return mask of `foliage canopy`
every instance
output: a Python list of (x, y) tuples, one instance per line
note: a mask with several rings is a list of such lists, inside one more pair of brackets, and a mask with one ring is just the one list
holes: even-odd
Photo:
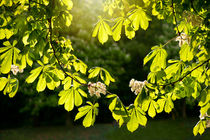
[[(118, 96), (108, 91), (105, 87), (116, 81), (107, 70), (101, 67), (96, 67), (89, 69), (85, 63), (74, 55), (71, 40), (59, 32), (66, 28), (70, 28), (73, 17), (71, 13), (73, 2), (72, 0), (0, 0), (0, 38), (3, 42), (3, 46), (0, 49), (0, 91), (2, 91), (10, 97), (14, 97), (18, 90), (19, 84), (18, 78), (26, 67), (30, 67), (31, 71), (26, 81), (28, 83), (37, 83), (36, 90), (41, 92), (47, 89), (54, 90), (60, 86), (64, 88), (58, 94), (60, 98), (58, 104), (63, 105), (67, 111), (71, 111), (75, 106), (79, 108), (75, 120), (84, 117), (83, 124), (86, 127), (93, 125), (99, 110), (98, 98), (106, 94), (104, 100), (109, 100), (109, 109), (112, 113), (113, 118), (118, 122), (120, 126), (125, 123), (131, 132), (135, 131), (140, 125), (145, 126), (147, 122), (147, 114), (153, 118), (156, 114), (164, 111), (170, 113), (174, 107), (174, 101), (183, 98), (192, 98), (198, 101), (198, 106), (200, 106), (200, 120), (195, 126), (193, 130), (194, 135), (202, 134), (207, 126), (209, 128), (210, 100), (210, 91), (209, 86), (210, 74), (209, 63), (210, 59), (209, 50), (209, 18), (210, 14), (208, 10), (209, 4), (207, 0), (120, 0), (104, 0), (104, 16), (99, 16), (99, 20), (96, 24), (93, 30), (92, 37), (97, 37), (100, 43), (105, 44), (111, 35), (114, 41), (119, 41), (124, 33), (128, 39), (134, 39), (136, 31), (142, 29), (146, 31), (153, 16), (160, 20), (164, 20), (170, 23), (174, 24), (174, 30), (177, 35), (166, 43), (157, 45), (151, 48), (151, 52), (144, 58), (144, 65), (150, 64), (150, 72), (146, 80), (143, 82), (132, 79), (130, 82), (131, 91), (137, 95), (132, 105), (125, 106)], [(165, 48), (170, 42), (175, 40), (179, 42), (179, 53), (176, 59), (167, 60), (167, 51)], [(90, 93), (85, 93), (87, 88)], [(95, 100), (92, 102), (88, 101), (91, 99)]]

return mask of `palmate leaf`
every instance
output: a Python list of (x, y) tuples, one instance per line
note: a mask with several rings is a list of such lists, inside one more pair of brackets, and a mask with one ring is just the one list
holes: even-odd
[(199, 132), (200, 135), (204, 133), (204, 131), (206, 128), (206, 122), (201, 120), (194, 126), (193, 131), (194, 136), (196, 136)]
[(114, 40), (117, 41), (119, 41), (121, 37), (121, 33), (124, 22), (124, 18), (122, 17), (120, 17), (116, 19), (116, 22), (114, 26), (112, 27), (113, 33), (112, 35)]
[(83, 62), (80, 60), (77, 62), (75, 61), (73, 64), (74, 68), (76, 71), (80, 71), (82, 74), (86, 74), (87, 69), (87, 65)]
[(129, 118), (127, 110), (119, 99), (117, 95), (115, 94), (109, 94), (111, 95), (107, 95), (106, 98), (110, 98), (110, 102), (111, 101), (109, 105), (109, 109), (112, 113), (113, 118), (118, 122), (120, 127), (122, 126), (122, 124), (127, 122)]
[(29, 64), (27, 65), (32, 66), (33, 65), (33, 61), (29, 54), (29, 52), (25, 53), (27, 54), (24, 54), (20, 55), (22, 54), (19, 55), (20, 61), (19, 68), (22, 69), (26, 68), (26, 64)]
[(162, 45), (159, 46), (155, 46), (153, 47), (151, 52), (144, 58), (144, 65), (153, 58), (154, 58), (150, 67), (151, 72), (153, 72), (160, 71), (160, 70), (165, 68), (166, 67), (166, 63), (167, 53), (165, 49), (164, 50)]
[(43, 72), (39, 77), (39, 78), (36, 89), (38, 92), (44, 91), (46, 87), (46, 76)]
[[(170, 65), (164, 70), (166, 74), (166, 78), (169, 79), (173, 77), (176, 77), (177, 73), (178, 74), (180, 74), (181, 70), (181, 69), (184, 65), (182, 61), (176, 60), (169, 60), (169, 63), (174, 63)], [(179, 76), (181, 75), (177, 75)]]
[(110, 35), (112, 35), (112, 31), (110, 27), (106, 22), (106, 20), (99, 16), (99, 20), (94, 29), (92, 35), (92, 37), (96, 37), (98, 34), (98, 39), (100, 43), (105, 44), (103, 43), (107, 42), (109, 34)]
[(31, 71), (29, 76), (27, 77), (26, 82), (28, 83), (32, 83), (39, 77), (36, 89), (37, 89), (38, 92), (40, 92), (44, 91), (47, 86), (49, 88), (47, 89), (53, 90), (60, 85), (60, 80), (63, 80), (65, 77), (63, 72), (55, 67), (53, 67), (49, 65), (44, 65), (41, 61), (37, 61), (41, 66), (36, 68)]
[(121, 37), (121, 34), (123, 26), (125, 26), (125, 33), (127, 37), (127, 38), (131, 39), (135, 37), (135, 31), (130, 20), (130, 19), (124, 17), (120, 17), (115, 20), (116, 22), (114, 26), (112, 27), (113, 33), (112, 35), (114, 40), (117, 41), (119, 41)]
[(172, 101), (171, 97), (166, 97), (168, 98), (164, 97), (160, 98), (162, 99), (158, 99), (157, 103), (159, 106), (157, 109), (157, 113), (159, 113), (163, 111), (163, 108), (165, 112), (170, 113), (174, 107), (174, 105)]
[(99, 75), (100, 75), (100, 77), (104, 82), (107, 86), (108, 84), (109, 86), (110, 82), (115, 82), (115, 80), (106, 69), (99, 67), (95, 67), (93, 68), (88, 71), (89, 73), (88, 79), (89, 78), (93, 78)]
[(142, 29), (146, 30), (147, 29), (149, 25), (149, 21), (151, 21), (151, 20), (147, 15), (144, 10), (145, 9), (140, 8), (142, 7), (138, 7), (129, 13), (128, 14), (129, 19), (132, 21), (132, 25), (133, 25), (135, 31), (136, 31), (139, 29), (139, 25)]
[[(206, 67), (202, 66), (200, 67), (199, 67), (192, 72), (191, 75), (191, 76), (196, 78), (199, 83), (201, 83), (205, 82), (206, 78), (207, 80), (205, 72), (205, 68)], [(194, 68), (199, 65), (201, 64), (198, 64), (193, 67)]]
[(182, 45), (181, 48), (180, 53), (179, 51), (180, 57), (180, 59), (185, 62), (186, 61), (191, 61), (193, 58), (194, 57), (193, 50), (187, 43), (186, 43)]
[(68, 112), (69, 111), (73, 110), (74, 106), (75, 104), (75, 106), (79, 106), (81, 105), (83, 101), (82, 98), (83, 94), (81, 94), (81, 90), (79, 91), (80, 90), (73, 88), (75, 87), (71, 87), (71, 88), (67, 90), (63, 90), (58, 94), (60, 97), (58, 103), (59, 105), (63, 105), (63, 103), (65, 108)]
[(145, 98), (142, 102), (142, 106), (141, 106), (143, 110), (144, 111), (148, 111), (148, 115), (153, 118), (154, 117), (156, 116), (156, 111), (159, 107), (159, 106), (156, 101), (153, 100), (149, 97)]
[(139, 108), (141, 107), (135, 108), (133, 105), (133, 108), (131, 110), (130, 120), (128, 121), (127, 126), (128, 130), (132, 132), (136, 130), (139, 126), (140, 125), (141, 125), (145, 126), (147, 122), (147, 119), (145, 115), (146, 115), (145, 112), (144, 112)]
[(4, 42), (3, 45), (7, 47), (4, 47), (0, 48), (0, 53), (2, 53), (4, 54), (1, 54), (0, 59), (2, 61), (1, 66), (1, 72), (4, 74), (10, 73), (9, 72), (11, 69), (12, 62), (15, 66), (16, 64), (16, 63), (20, 50), (18, 48), (14, 47), (17, 43), (16, 39), (15, 42), (14, 40), (12, 46), (9, 41)]
[(12, 31), (8, 29), (0, 29), (0, 40), (4, 39), (4, 38), (8, 39), (14, 34), (13, 31)]
[(92, 103), (88, 101), (88, 103), (87, 101), (88, 105), (83, 106), (78, 109), (78, 111), (79, 111), (75, 117), (75, 121), (79, 119), (84, 116), (85, 116), (83, 122), (83, 126), (85, 127), (89, 127), (94, 124), (95, 120), (95, 118), (98, 114), (98, 109), (99, 105), (98, 103), (92, 104)]
[(9, 94), (10, 99), (11, 98), (15, 96), (17, 92), (19, 86), (19, 82), (18, 79), (14, 78), (9, 78), (1, 77), (0, 80), (0, 91), (4, 90), (3, 91), (3, 93), (4, 95)]
[(27, 76), (26, 82), (29, 83), (33, 83), (39, 75), (43, 69), (43, 67), (41, 66), (39, 67), (38, 67), (30, 72), (31, 75), (28, 77)]
[(0, 80), (0, 91), (2, 91), (8, 82), (9, 80), (5, 77), (1, 77)]

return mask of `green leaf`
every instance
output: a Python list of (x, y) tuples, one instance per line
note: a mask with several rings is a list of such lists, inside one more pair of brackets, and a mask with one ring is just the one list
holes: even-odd
[(144, 59), (143, 65), (144, 63), (144, 65), (154, 57), (157, 53), (158, 52), (154, 50), (152, 51), (148, 54), (147, 55)]
[(63, 4), (67, 7), (67, 10), (71, 10), (73, 6), (73, 4), (72, 0), (60, 0), (62, 3)]
[(10, 93), (9, 91), (9, 97), (12, 98), (16, 95), (17, 91), (18, 91), (19, 83), (18, 79), (14, 78), (16, 79), (10, 79), (9, 85), (10, 83), (10, 88), (12, 89)]
[(205, 121), (199, 121), (195, 126), (193, 129), (193, 133), (195, 137), (199, 132), (200, 135), (203, 134), (204, 131), (206, 127)]
[(6, 29), (4, 30), (5, 32), (5, 37), (8, 39), (14, 34), (11, 30)]
[(157, 113), (161, 113), (163, 111), (165, 104), (165, 100), (166, 102), (165, 98), (161, 99), (158, 99), (157, 104), (158, 102), (159, 108), (157, 109)]
[(10, 80), (6, 79), (8, 78), (2, 77), (0, 79), (0, 91), (2, 91), (8, 82)]
[(81, 89), (77, 89), (78, 91), (82, 96), (87, 98), (87, 93), (86, 93)]
[(127, 126), (128, 130), (132, 132), (136, 130), (138, 127), (139, 126), (138, 121), (136, 115), (135, 109), (132, 110), (134, 111), (132, 111), (130, 119), (128, 123), (127, 122)]
[(142, 102), (142, 109), (145, 111), (147, 111), (150, 103), (151, 101), (151, 99), (147, 97), (148, 98), (145, 98)]
[(70, 88), (72, 83), (72, 79), (70, 77), (66, 77), (62, 82), (63, 85), (64, 83), (64, 90), (66, 90)]
[(151, 72), (153, 72), (160, 71), (160, 70), (165, 68), (166, 67), (166, 63), (167, 53), (163, 47), (162, 45), (158, 46), (155, 46), (153, 47), (151, 52), (144, 58), (144, 65), (153, 58), (154, 58), (150, 67)]
[(113, 33), (112, 35), (114, 40), (117, 41), (119, 41), (121, 37), (122, 25), (123, 27), (124, 22), (124, 18), (122, 17), (120, 17), (116, 19), (116, 22), (114, 26), (112, 27)]
[(36, 89), (37, 89), (38, 92), (41, 92), (45, 90), (46, 86), (46, 77), (44, 73), (40, 75), (39, 78)]
[(151, 100), (150, 105), (148, 111), (148, 115), (153, 118), (156, 114), (155, 105), (155, 101)]
[(193, 91), (192, 96), (195, 100), (200, 94), (201, 87), (200, 84), (197, 82), (195, 82), (194, 85), (194, 93)]
[(151, 71), (160, 71), (160, 70), (165, 68), (166, 67), (166, 63), (167, 53), (165, 50), (166, 49), (160, 48), (156, 50), (157, 52), (156, 56), (155, 56), (151, 65), (150, 68)]
[(147, 122), (147, 120), (146, 116), (141, 113), (144, 112), (140, 110), (142, 109), (138, 108), (137, 107), (136, 112), (137, 119), (140, 125), (145, 126), (146, 126)]
[(9, 72), (11, 69), (12, 62), (12, 58), (13, 58), (13, 62), (15, 62), (14, 64), (16, 64), (16, 61), (17, 54), (14, 52), (17, 52), (13, 50), (15, 50), (14, 47), (12, 47), (9, 41), (7, 41), (3, 43), (3, 44), (8, 47), (4, 47), (0, 49), (0, 53), (5, 52), (0, 56), (0, 60), (2, 60), (1, 67), (1, 72), (4, 74), (10, 73)]
[(114, 110), (117, 103), (117, 97), (113, 98), (115, 99), (112, 99), (111, 103), (109, 105), (109, 109), (110, 111)]
[(110, 26), (104, 21), (106, 20), (100, 17), (99, 18), (100, 20), (99, 21), (96, 25), (92, 35), (92, 37), (96, 37), (98, 33), (98, 39), (100, 43), (105, 44), (103, 43), (107, 42), (108, 38), (108, 35), (112, 35), (112, 32)]
[(182, 65), (183, 64), (179, 61), (178, 61), (173, 64), (169, 66), (165, 69), (166, 77), (168, 79), (169, 79), (177, 74), (177, 72), (181, 69)]
[(115, 82), (115, 80), (106, 69), (102, 68), (102, 69), (105, 73), (105, 80), (104, 80), (101, 78), (105, 83), (107, 85), (109, 85), (111, 80), (111, 82)]
[[(4, 39), (6, 37), (4, 31), (4, 29), (0, 29), (0, 40)], [(0, 49), (1, 49), (1, 48), (0, 47)]]
[(43, 67), (39, 67), (35, 69), (30, 72), (31, 75), (26, 79), (26, 82), (29, 83), (33, 83), (35, 79), (39, 76), (40, 73), (43, 69)]
[(101, 70), (101, 68), (100, 67), (96, 67), (94, 68), (89, 70), (88, 72), (90, 73), (88, 77), (89, 78), (93, 78), (97, 76)]
[(90, 110), (89, 111), (85, 117), (83, 121), (83, 126), (86, 127), (90, 127), (92, 124), (92, 116), (93, 118), (92, 113), (93, 110), (92, 109)]
[[(75, 121), (79, 119), (85, 115), (91, 110), (91, 106), (84, 106), (83, 108), (84, 108), (84, 110), (77, 113), (77, 115), (75, 116), (75, 120), (74, 121)], [(85, 107), (85, 108), (84, 107)]]
[[(73, 110), (74, 106), (75, 104), (75, 106), (79, 106), (81, 105), (83, 101), (81, 95), (80, 96), (81, 88), (79, 93), (78, 90), (73, 87), (67, 90), (62, 90), (59, 94), (60, 97), (58, 103), (60, 105), (66, 104), (64, 106), (67, 111), (69, 111)], [(80, 109), (79, 111), (81, 111)]]
[(128, 39), (133, 39), (135, 36), (135, 31), (132, 25), (131, 24), (130, 20), (126, 19), (124, 23), (125, 29), (125, 33)]
[(76, 90), (74, 91), (75, 101), (75, 106), (80, 106), (82, 103), (82, 98), (78, 91)]
[(19, 86), (19, 82), (18, 79), (14, 78), (11, 78), (7, 79), (7, 82), (5, 85), (6, 80), (6, 78), (5, 80), (2, 76), (1, 80), (2, 84), (5, 84), (3, 85), (1, 86), (3, 87), (0, 87), (3, 91), (4, 88), (3, 94), (6, 95), (8, 93), (10, 98), (14, 97), (17, 92)]
[(166, 102), (165, 103), (165, 109), (164, 107), (165, 112), (170, 113), (174, 107), (174, 105), (171, 99), (172, 98), (167, 98)]
[(66, 97), (65, 101), (65, 105), (64, 106), (67, 111), (69, 111), (73, 110), (74, 106), (74, 99), (73, 88), (70, 90), (68, 90), (68, 95)]
[(184, 62), (187, 61), (191, 61), (193, 59), (194, 55), (193, 56), (193, 51), (187, 43), (186, 43), (182, 45), (181, 48), (180, 53), (179, 51), (180, 57), (180, 59), (184, 61)]
[(142, 29), (146, 30), (147, 29), (149, 25), (149, 21), (151, 21), (151, 19), (147, 16), (145, 12), (141, 7), (137, 7), (136, 9), (129, 13), (128, 14), (129, 18), (132, 22), (132, 24), (134, 28), (135, 32), (136, 31), (139, 29), (139, 25)]

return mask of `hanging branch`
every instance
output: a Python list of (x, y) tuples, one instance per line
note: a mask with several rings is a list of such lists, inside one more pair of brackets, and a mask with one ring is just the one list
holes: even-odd
[(56, 54), (56, 52), (55, 48), (53, 44), (52, 35), (52, 23), (51, 18), (48, 19), (49, 25), (49, 32), (50, 40), (50, 44), (53, 50), (53, 53), (58, 63), (58, 64), (63, 72), (66, 73), (64, 74), (70, 77), (70, 78), (82, 85), (87, 86), (88, 84), (81, 83), (80, 81), (76, 79), (72, 76), (68, 74), (65, 70), (62, 65), (62, 62), (61, 62)]
[[(65, 70), (62, 65), (62, 62), (61, 62), (56, 54), (56, 52), (55, 48), (53, 44), (52, 33), (52, 23), (51, 18), (48, 19), (49, 25), (49, 32), (50, 40), (50, 44), (53, 50), (53, 53), (58, 63), (58, 65), (59, 65), (61, 69), (65, 74), (66, 75), (73, 79), (75, 81), (84, 86), (88, 86), (87, 87), (91, 86), (91, 84), (86, 84), (82, 83), (78, 80), (76, 79), (72, 76), (68, 74)], [(122, 105), (124, 110), (125, 110), (127, 116), (129, 116), (127, 110), (125, 106), (119, 97), (119, 96), (116, 95), (119, 100), (120, 101)], [(107, 93), (110, 94), (114, 94), (110, 92), (106, 90)], [(96, 87), (94, 88), (98, 88), (102, 89), (101, 87)]]

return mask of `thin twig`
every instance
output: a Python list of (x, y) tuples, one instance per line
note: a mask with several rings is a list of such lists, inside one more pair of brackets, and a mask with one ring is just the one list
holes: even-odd
[(209, 61), (210, 61), (210, 58), (208, 59), (201, 64), (194, 68), (186, 74), (186, 75), (175, 81), (164, 85), (160, 85), (158, 86), (163, 86), (174, 85), (176, 83), (181, 81), (185, 78), (195, 70), (200, 67), (202, 66)]
[(164, 47), (165, 46), (178, 37), (179, 36), (176, 36), (166, 42), (163, 46)]

